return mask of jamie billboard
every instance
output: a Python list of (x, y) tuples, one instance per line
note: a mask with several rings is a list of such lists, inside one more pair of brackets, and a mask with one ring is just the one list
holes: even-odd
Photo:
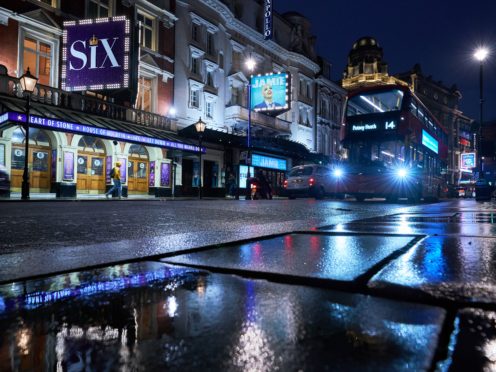
[(130, 26), (129, 21), (124, 16), (108, 18), (90, 19), (64, 22), (63, 41), (62, 89), (70, 91), (118, 89), (129, 86), (129, 74)]
[(250, 82), (250, 108), (255, 111), (260, 112), (278, 112), (287, 110), (290, 108), (289, 87), (289, 75), (286, 73), (278, 73), (276, 74), (271, 74), (252, 76)]
[(460, 166), (461, 170), (466, 172), (471, 170), (476, 167), (476, 154), (474, 153), (462, 153), (460, 157)]

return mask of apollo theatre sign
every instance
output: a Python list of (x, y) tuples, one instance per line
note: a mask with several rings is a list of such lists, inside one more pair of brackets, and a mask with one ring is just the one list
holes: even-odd
[(64, 22), (63, 45), (62, 89), (70, 91), (118, 89), (128, 87), (129, 81), (129, 74), (130, 26), (129, 21), (124, 17), (113, 17), (111, 18), (103, 18)]

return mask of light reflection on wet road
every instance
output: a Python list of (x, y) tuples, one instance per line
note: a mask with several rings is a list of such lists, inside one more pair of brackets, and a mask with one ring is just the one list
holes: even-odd
[(227, 275), (204, 273), (194, 270), (172, 268), (155, 262), (120, 266), (84, 273), (65, 275), (32, 283), (28, 287), (0, 288), (5, 307), (0, 313), (0, 365), (15, 370), (131, 370), (135, 371), (172, 370), (240, 371), (337, 370), (383, 370), (426, 369), (430, 364), (444, 315), (444, 310), (432, 307), (388, 301), (365, 296), (237, 278)]

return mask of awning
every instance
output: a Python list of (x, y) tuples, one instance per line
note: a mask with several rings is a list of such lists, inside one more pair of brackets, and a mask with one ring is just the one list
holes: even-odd
[[(144, 145), (193, 152), (199, 152), (199, 148), (194, 141), (183, 138), (172, 132), (151, 127), (146, 127), (141, 125), (77, 111), (70, 110), (44, 104), (32, 103), (30, 106), (29, 125), (33, 127), (56, 131), (66, 132), (134, 143)], [(0, 129), (9, 125), (25, 125), (27, 121), (27, 116), (25, 112), (25, 100), (1, 97), (0, 102), (1, 109), (0, 120)], [(207, 151), (202, 146), (202, 153)]]

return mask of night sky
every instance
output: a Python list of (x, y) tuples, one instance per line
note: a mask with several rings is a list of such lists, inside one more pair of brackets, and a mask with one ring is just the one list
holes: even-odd
[(476, 46), (483, 43), (488, 46), (491, 52), (484, 65), (484, 121), (496, 118), (496, 0), (418, 0), (409, 2), (400, 0), (383, 0), (376, 2), (357, 0), (348, 1), (320, 0), (274, 0), (274, 9), (278, 12), (296, 11), (308, 18), (312, 24), (312, 32), (317, 38), (317, 53), (332, 63), (332, 80), (340, 80), (346, 64), (348, 54), (354, 42), (362, 36), (374, 36), (384, 51), (384, 61), (388, 63), (389, 73), (394, 74), (410, 70), (416, 62), (421, 64), (423, 74), (443, 83), (447, 88), (456, 83), (463, 96), (460, 107), (464, 114), (479, 121), (479, 62), (474, 60), (472, 56)]

